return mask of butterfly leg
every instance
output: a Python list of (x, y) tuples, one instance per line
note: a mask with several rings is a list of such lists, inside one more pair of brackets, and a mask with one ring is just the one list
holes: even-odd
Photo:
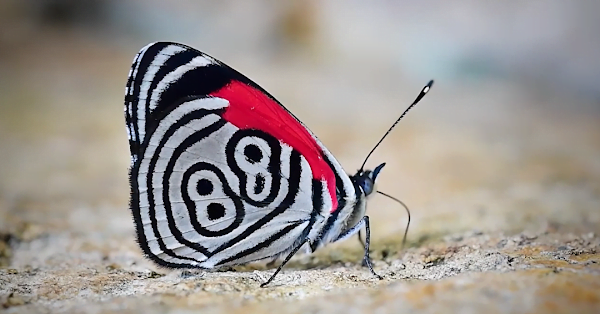
[[(361, 235), (360, 229), (358, 233), (357, 232), (358, 238), (358, 239), (360, 243), (364, 250), (366, 247), (366, 245), (362, 238), (362, 233)], [(364, 259), (363, 258), (362, 265), (362, 266), (367, 267), (367, 265)]]
[(287, 262), (294, 256), (303, 245), (309, 241), (308, 238), (305, 239), (301, 242), (288, 254), (284, 260), (270, 278), (259, 286), (262, 288), (268, 285), (276, 276), (282, 269)]
[(340, 235), (339, 237), (332, 242), (338, 241), (346, 238), (358, 232), (359, 232), (359, 240), (360, 238), (360, 230), (364, 225), (366, 230), (364, 247), (365, 251), (363, 261), (363, 265), (367, 266), (372, 274), (380, 280), (384, 278), (374, 272), (370, 256), (370, 225), (368, 216), (364, 216), (356, 225)]
[(361, 245), (363, 248), (364, 249), (366, 245), (362, 238), (362, 236), (360, 230), (359, 230), (358, 234), (357, 232), (359, 243), (360, 241)]
[(369, 218), (368, 216), (364, 216), (363, 218), (365, 226), (366, 231), (365, 242), (365, 248), (364, 259), (363, 259), (370, 271), (374, 276), (381, 280), (383, 277), (379, 275), (374, 271), (371, 260), (369, 251), (370, 245), (370, 229)]

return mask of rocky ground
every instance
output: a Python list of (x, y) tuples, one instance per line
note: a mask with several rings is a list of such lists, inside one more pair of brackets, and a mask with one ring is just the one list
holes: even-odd
[[(291, 262), (268, 288), (258, 287), (275, 269), (261, 264), (214, 272), (166, 270), (144, 259), (136, 244), (127, 202), (128, 149), (122, 114), (122, 90), (132, 54), (118, 54), (89, 44), (85, 50), (72, 52), (86, 57), (87, 61), (71, 67), (71, 56), (62, 56), (62, 50), (45, 50), (52, 64), (26, 55), (15, 61), (38, 69), (24, 74), (18, 66), (5, 67), (0, 89), (0, 311), (8, 313), (106, 313), (118, 311), (137, 313), (193, 312), (218, 313), (276, 312), (281, 313), (361, 312), (396, 313), (422, 312), (551, 313), (596, 313), (600, 311), (600, 116), (596, 104), (565, 97), (532, 95), (512, 85), (490, 84), (474, 90), (452, 90), (439, 81), (420, 107), (414, 110), (372, 158), (388, 162), (379, 183), (381, 189), (404, 200), (412, 209), (413, 219), (406, 248), (400, 248), (406, 217), (404, 211), (383, 198), (370, 202), (375, 270), (385, 278), (377, 281), (361, 263), (362, 251), (356, 238), (330, 246), (310, 256), (300, 256)], [(402, 90), (355, 92), (358, 97), (337, 102), (332, 95), (322, 95), (332, 104), (316, 104), (309, 91), (319, 89), (319, 84), (308, 74), (319, 70), (298, 68), (274, 67), (279, 76), (259, 80), (308, 124), (352, 172), (388, 124), (419, 89), (418, 84)], [(299, 91), (289, 94), (284, 77), (295, 78)], [(364, 100), (373, 101), (365, 111)], [(343, 106), (355, 108), (349, 113)]]

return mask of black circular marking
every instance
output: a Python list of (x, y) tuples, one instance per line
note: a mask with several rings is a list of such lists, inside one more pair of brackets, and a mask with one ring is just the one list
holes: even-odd
[(207, 211), (209, 220), (213, 221), (221, 218), (225, 216), (225, 208), (222, 204), (218, 203), (210, 203), (207, 207)]
[(212, 182), (205, 178), (203, 178), (198, 181), (197, 185), (197, 189), (198, 193), (202, 196), (206, 196), (211, 194), (212, 193), (214, 188)]
[[(168, 248), (163, 240), (159, 231), (158, 222), (156, 218), (156, 207), (161, 205), (156, 205), (156, 198), (155, 194), (162, 194), (162, 205), (165, 211), (169, 230), (176, 240), (184, 245), (193, 249), (207, 256), (213, 255), (204, 247), (198, 243), (189, 241), (183, 237), (182, 233), (176, 226), (172, 205), (170, 201), (169, 194), (171, 187), (169, 183), (169, 179), (173, 172), (175, 162), (182, 153), (189, 147), (220, 129), (227, 122), (220, 120), (214, 123), (189, 135), (175, 150), (172, 154), (166, 167), (162, 173), (162, 183), (155, 182), (156, 177), (160, 178), (160, 174), (155, 172), (161, 152), (167, 142), (175, 133), (180, 127), (194, 120), (200, 119), (209, 114), (216, 112), (209, 110), (199, 109), (187, 113), (176, 122), (170, 125), (168, 129), (164, 134), (151, 157), (144, 152), (140, 159), (150, 159), (148, 169), (146, 176), (146, 183), (148, 187), (154, 187), (148, 190), (148, 209), (153, 233), (157, 240), (160, 250), (170, 256), (176, 258), (198, 262), (195, 258), (175, 253), (173, 250)], [(147, 126), (148, 139), (155, 130), (157, 126)], [(152, 253), (148, 247), (148, 256), (156, 256), (155, 261), (164, 261)], [(154, 117), (152, 120), (157, 124), (163, 117)], [(136, 162), (136, 171), (139, 171), (140, 162)], [(180, 265), (168, 262), (160, 265)], [(147, 143), (142, 146), (147, 149)], [(139, 243), (147, 242), (139, 240)], [(142, 232), (138, 232), (139, 237)]]
[(263, 157), (263, 155), (259, 147), (258, 146), (254, 144), (249, 144), (251, 145), (247, 145), (244, 149), (244, 154), (248, 161), (252, 163), (256, 163), (260, 161)]
[[(225, 150), (228, 165), (232, 171), (240, 180), (240, 196), (242, 200), (253, 206), (263, 208), (271, 204), (275, 199), (280, 191), (281, 177), (281, 144), (278, 139), (263, 131), (254, 129), (243, 129), (235, 132), (227, 144)], [(247, 137), (252, 137), (264, 140), (270, 149), (270, 156), (266, 156), (269, 160), (265, 171), (260, 179), (257, 176), (255, 184), (249, 187), (250, 191), (267, 190), (270, 192), (264, 198), (259, 200), (251, 198), (248, 194), (248, 174), (240, 168), (235, 157), (237, 153), (240, 154), (238, 145), (242, 139)], [(297, 194), (299, 190), (288, 190), (292, 193)], [(270, 179), (269, 187), (266, 186), (267, 178)], [(256, 144), (250, 144), (244, 147), (245, 149)], [(245, 151), (243, 156), (247, 158)], [(261, 187), (260, 181), (262, 181), (263, 186)]]
[[(198, 162), (187, 169), (183, 176), (180, 188), (180, 192), (183, 200), (186, 205), (190, 219), (195, 231), (199, 234), (206, 237), (219, 237), (227, 234), (239, 227), (245, 216), (245, 209), (242, 201), (230, 187), (223, 172), (217, 166), (204, 162)], [(195, 173), (201, 171), (210, 171), (216, 175), (225, 195), (233, 202), (235, 209), (235, 217), (230, 224), (222, 229), (216, 230), (209, 230), (199, 222), (197, 211), (202, 211), (207, 210), (209, 219), (210, 220), (211, 211), (209, 207), (214, 203), (209, 204), (205, 210), (204, 206), (197, 208), (195, 202), (188, 193), (188, 188), (191, 176)], [(213, 253), (208, 252), (204, 255), (211, 256)], [(225, 215), (225, 209), (221, 212)], [(215, 214), (212, 217), (219, 216)]]

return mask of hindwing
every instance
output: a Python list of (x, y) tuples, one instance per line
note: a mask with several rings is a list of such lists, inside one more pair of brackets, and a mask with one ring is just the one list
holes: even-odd
[(354, 189), (348, 177), (331, 154), (306, 127), (269, 94), (244, 76), (213, 58), (187, 46), (171, 43), (154, 43), (143, 48), (134, 59), (126, 88), (125, 112), (132, 162), (130, 174), (131, 204), (139, 243), (146, 255), (163, 266), (212, 268), (218, 266), (232, 265), (281, 255), (303, 239), (323, 238), (331, 217), (339, 215), (340, 207), (352, 201)]

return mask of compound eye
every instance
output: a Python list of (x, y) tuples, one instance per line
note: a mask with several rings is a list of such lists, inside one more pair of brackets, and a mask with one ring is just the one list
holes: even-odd
[(370, 195), (373, 191), (373, 182), (370, 178), (366, 178), (360, 182), (360, 184), (365, 194), (366, 195)]

